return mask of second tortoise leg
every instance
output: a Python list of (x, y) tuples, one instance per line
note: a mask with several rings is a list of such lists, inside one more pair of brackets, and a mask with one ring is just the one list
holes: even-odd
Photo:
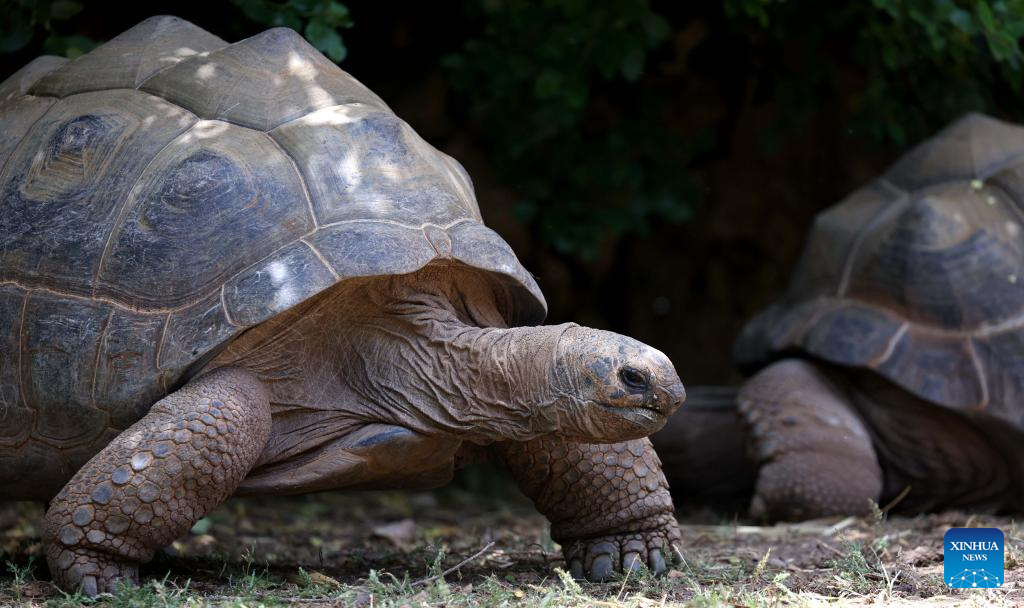
[(522, 490), (551, 522), (551, 538), (561, 544), (571, 572), (575, 578), (602, 582), (618, 571), (628, 572), (645, 566), (655, 573), (664, 572), (679, 550), (680, 536), (672, 502), (659, 460), (647, 438), (614, 444), (579, 444), (556, 438), (541, 438), (527, 442), (500, 443), (496, 448)]
[(195, 522), (226, 499), (232, 493), (263, 451), (270, 431), (270, 408), (265, 389), (251, 373), (236, 369), (219, 369), (199, 377), (154, 405), (148, 414), (121, 434), (80, 469), (52, 501), (44, 519), (43, 540), (50, 569), (56, 583), (67, 592), (79, 589), (89, 595), (112, 591), (117, 581), (136, 582), (138, 565), (151, 559), (154, 552), (187, 532)]
[(786, 359), (770, 365), (743, 384), (738, 396), (739, 410), (748, 428), (751, 452), (759, 467), (754, 496), (751, 503), (751, 516), (772, 520), (801, 520), (836, 515), (854, 515), (868, 512), (870, 501), (879, 501), (882, 490), (882, 472), (867, 428), (847, 394), (812, 363), (798, 359)]

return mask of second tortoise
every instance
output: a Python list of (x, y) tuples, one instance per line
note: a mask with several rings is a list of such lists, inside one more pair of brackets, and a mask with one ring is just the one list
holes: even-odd
[[(1024, 128), (972, 113), (910, 151), (880, 177), (818, 216), (784, 296), (746, 325), (734, 348), (740, 367), (757, 372), (730, 397), (705, 391), (690, 407), (654, 438), (677, 499), (685, 501), (688, 489), (701, 485), (700, 476), (728, 468), (736, 472), (727, 492), (752, 492), (750, 512), (769, 519), (800, 519), (867, 512), (872, 502), (911, 513), (946, 508), (1019, 512), (1024, 510)], [(717, 468), (698, 470), (688, 465), (697, 451)], [(708, 428), (724, 429), (740, 442), (702, 436)], [(746, 451), (721, 451), (719, 447), (746, 443)]]

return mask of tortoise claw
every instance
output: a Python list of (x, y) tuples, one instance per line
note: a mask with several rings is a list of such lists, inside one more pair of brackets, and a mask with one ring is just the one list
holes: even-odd
[(640, 572), (645, 567), (644, 562), (641, 558), (639, 552), (628, 552), (623, 558), (623, 571), (628, 575)]
[(98, 595), (98, 588), (95, 576), (88, 575), (82, 578), (80, 585), (81, 592), (87, 596), (94, 597)]
[(582, 561), (578, 559), (573, 559), (570, 564), (570, 573), (572, 577), (576, 580), (585, 580), (584, 571)]
[(655, 575), (663, 574), (668, 568), (661, 549), (651, 549), (649, 553), (648, 564)]
[[(664, 533), (656, 532), (608, 536), (576, 542), (569, 546), (566, 555), (571, 574), (578, 580), (588, 580), (592, 582), (606, 581), (618, 572), (628, 575), (646, 570), (656, 575), (664, 574), (673, 560), (674, 554), (665, 552), (671, 551)], [(666, 561), (666, 554), (670, 559)]]
[(588, 578), (594, 582), (602, 582), (610, 578), (613, 572), (613, 566), (611, 557), (608, 553), (603, 553), (594, 558), (592, 562)]

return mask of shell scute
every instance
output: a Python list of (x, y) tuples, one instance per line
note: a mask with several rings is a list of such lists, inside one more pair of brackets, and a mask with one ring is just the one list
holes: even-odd
[(847, 285), (846, 267), (848, 259), (855, 258), (860, 245), (859, 232), (850, 230), (850, 226), (865, 226), (892, 207), (891, 199), (898, 200), (902, 193), (882, 182), (875, 181), (849, 195), (840, 203), (818, 214), (808, 235), (805, 251), (791, 280), (790, 292), (828, 296), (843, 295)]
[(17, 71), (0, 84), (0, 107), (7, 111), (6, 102), (20, 99), (27, 94), (30, 89), (41, 78), (64, 65), (68, 60), (62, 57), (44, 55), (33, 60)]
[(900, 207), (889, 222), (868, 232), (853, 265), (847, 296), (881, 304), (914, 321), (953, 330), (971, 330), (985, 324), (994, 324), (1021, 313), (1019, 303), (1024, 301), (1024, 283), (1010, 282), (1007, 278), (1017, 272), (1024, 257), (1024, 239), (1011, 237), (1006, 231), (1006, 223), (1016, 221), (1007, 212), (1009, 203), (1000, 191), (988, 188), (977, 190), (964, 181), (925, 188), (893, 207)]
[(994, 119), (981, 114), (971, 113), (962, 117), (930, 139), (917, 146), (898, 160), (884, 175), (885, 179), (906, 191), (911, 191), (941, 182), (969, 182), (976, 179), (983, 180), (1009, 163), (1016, 163), (1023, 152), (1020, 143), (1024, 136), (1024, 128)]
[(188, 127), (192, 120), (181, 110), (136, 91), (102, 91), (78, 96), (74, 103), (58, 102), (35, 126), (9, 158), (0, 179), (0, 192), (5, 204), (0, 210), (0, 250), (0, 273), (6, 278), (32, 284), (41, 283), (58, 291), (89, 295), (110, 231), (128, 190), (160, 149)]
[(13, 500), (37, 498), (41, 496), (51, 497), (57, 494), (69, 477), (67, 471), (71, 470), (71, 463), (62, 455), (55, 455), (51, 446), (31, 441), (14, 449), (0, 446), (0, 488), (4, 489), (5, 498)]
[(79, 300), (71, 300), (58, 297), (33, 294), (26, 303), (22, 328), (24, 339), (22, 366), (31, 371), (26, 377), (24, 387), (26, 401), (33, 403), (37, 413), (34, 435), (55, 445), (85, 441), (100, 435), (107, 426), (107, 415), (94, 406), (92, 398), (92, 374), (95, 358), (110, 312), (106, 306)]
[(141, 85), (141, 89), (163, 97), (190, 110), (202, 118), (221, 120), (263, 131), (268, 131), (288, 121), (298, 118), (318, 109), (341, 104), (362, 103), (386, 110), (387, 106), (374, 94), (309, 45), (298, 33), (286, 28), (275, 28), (215, 51), (196, 55), (155, 75)]
[(986, 375), (989, 401), (989, 408), (993, 414), (1001, 417), (1020, 427), (1024, 427), (1024, 408), (1019, 407), (1024, 401), (1024, 332), (1002, 332), (991, 336), (973, 338), (973, 346), (981, 368)]
[(323, 109), (277, 128), (271, 134), (298, 164), (308, 186), (318, 220), (322, 224), (358, 219), (383, 219), (411, 226), (427, 223), (446, 225), (469, 216), (479, 218), (479, 213), (471, 197), (465, 197), (460, 177), (435, 149), (424, 141), (405, 123), (393, 114), (365, 105), (347, 105)]
[(890, 356), (879, 364), (877, 369), (887, 377), (898, 379), (898, 383), (913, 393), (936, 403), (950, 403), (961, 404), (966, 407), (978, 407), (987, 405), (987, 391), (984, 380), (979, 374), (979, 370), (969, 338), (951, 339), (912, 327), (897, 340)]
[[(410, 273), (423, 267), (434, 258), (434, 250), (425, 239), (421, 230), (396, 224), (370, 221), (372, 222), (350, 222), (324, 227), (308, 238), (309, 243), (320, 252), (338, 276), (346, 278)], [(399, 250), (403, 254), (395, 255)]]
[(249, 326), (254, 325), (328, 288), (336, 282), (336, 277), (311, 248), (302, 241), (288, 246), (266, 260), (249, 268), (232, 279), (224, 287), (224, 302), (230, 318), (236, 325)]
[[(54, 99), (31, 97), (18, 97), (0, 105), (0, 159), (9, 159), (14, 150), (23, 140), (30, 129), (49, 109), (55, 103)], [(0, 168), (5, 164), (0, 161)]]
[(886, 359), (893, 344), (905, 322), (903, 319), (880, 310), (837, 301), (838, 306), (817, 319), (811, 328), (802, 339), (803, 347), (812, 353), (827, 352), (829, 359), (837, 363), (847, 365), (866, 365)]
[(170, 314), (167, 320), (159, 353), (157, 364), (166, 380), (164, 385), (170, 385), (178, 381), (182, 374), (195, 362), (226, 342), (239, 331), (239, 327), (233, 325), (226, 317), (219, 292), (187, 308)]
[(154, 160), (127, 200), (124, 218), (111, 237), (111, 250), (99, 275), (98, 292), (128, 299), (141, 308), (176, 307), (195, 302), (216, 290), (231, 276), (313, 229), (301, 183), (293, 166), (265, 134), (220, 122), (204, 121), (165, 148)]
[(112, 427), (118, 429), (125, 429), (146, 413), (152, 403), (161, 398), (163, 389), (155, 375), (157, 350), (165, 322), (164, 316), (131, 313), (121, 309), (114, 309), (106, 327), (96, 366), (93, 396), (97, 407), (108, 413)]
[(31, 95), (63, 97), (90, 91), (118, 89), (134, 89), (152, 75), (198, 53), (214, 50), (228, 45), (225, 41), (182, 19), (170, 16), (156, 16), (147, 19), (88, 53), (66, 63), (42, 77), (30, 90)]
[(28, 436), (33, 426), (35, 413), (33, 409), (26, 406), (20, 393), (20, 373), (19, 364), (21, 357), (20, 331), (23, 306), (25, 301), (25, 292), (13, 286), (0, 285), (0, 449), (21, 444)]

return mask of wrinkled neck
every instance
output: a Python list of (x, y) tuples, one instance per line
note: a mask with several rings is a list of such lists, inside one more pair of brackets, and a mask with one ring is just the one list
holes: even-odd
[(559, 411), (572, 386), (556, 364), (561, 336), (574, 325), (506, 328), (491, 284), (470, 268), (428, 268), (411, 275), (350, 281), (247, 332), (213, 361), (213, 366), (237, 365), (254, 371), (271, 391), (278, 451), (303, 450), (345, 434), (363, 423), (387, 423), (425, 434), (483, 443), (499, 440), (524, 440), (562, 430)]
[(354, 378), (349, 384), (362, 401), (397, 418), (415, 419), (422, 432), (451, 434), (478, 443), (500, 440), (525, 440), (559, 431), (559, 418), (557, 404), (563, 393), (557, 370), (558, 345), (563, 333), (573, 325), (509, 328), (479, 327), (465, 323), (450, 310), (436, 305), (425, 305), (370, 325), (379, 337), (360, 340), (365, 344), (378, 344), (381, 348), (375, 366), (368, 366), (365, 378)]

